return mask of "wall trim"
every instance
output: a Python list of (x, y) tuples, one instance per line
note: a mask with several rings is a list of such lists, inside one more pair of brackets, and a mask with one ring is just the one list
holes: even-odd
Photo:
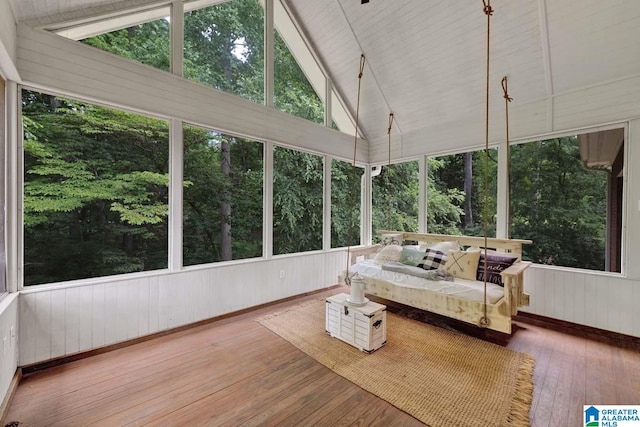
[(520, 312), (512, 318), (515, 321), (529, 324), (577, 336), (583, 337), (587, 339), (610, 344), (615, 341), (625, 346), (635, 347), (640, 350), (640, 337), (638, 337), (584, 325), (531, 313), (525, 312)]

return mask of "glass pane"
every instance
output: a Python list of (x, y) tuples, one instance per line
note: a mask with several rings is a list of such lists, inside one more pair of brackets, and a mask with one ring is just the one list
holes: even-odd
[(263, 205), (263, 145), (258, 142), (227, 135), (214, 131), (192, 126), (184, 126), (184, 193), (183, 212), (184, 216), (183, 253), (184, 265), (190, 265), (257, 257), (262, 256)]
[(319, 124), (324, 124), (324, 105), (295, 58), (291, 53), (285, 42), (278, 32), (275, 32), (274, 65), (274, 106), (280, 110), (299, 117), (306, 119)]
[(372, 178), (372, 236), (374, 241), (380, 241), (379, 230), (388, 230), (414, 232), (418, 232), (418, 216), (419, 208), (418, 204), (419, 188), (419, 165), (417, 161), (382, 166), (380, 174)]
[(364, 172), (362, 168), (356, 167), (350, 163), (336, 160), (332, 160), (331, 187), (331, 248), (360, 245), (361, 206), (362, 176)]
[(277, 255), (309, 251), (322, 249), (323, 207), (323, 160), (320, 156), (279, 147), (274, 147), (273, 212), (273, 236), (274, 244), (273, 253)]
[(184, 30), (184, 76), (188, 79), (260, 103), (264, 101), (264, 9), (257, 0), (233, 0), (185, 13)]
[(170, 11), (166, 8), (156, 12), (166, 14), (163, 18), (157, 19), (150, 22), (143, 23), (81, 39), (81, 42), (95, 47), (151, 66), (166, 71), (170, 71), (170, 33), (168, 15)]
[[(485, 214), (487, 221), (488, 229), (487, 233), (488, 237), (494, 237), (496, 232), (497, 196), (497, 149), (490, 149), (487, 158), (485, 150), (445, 156), (428, 159), (427, 221), (429, 233), (446, 234), (460, 234), (472, 236), (484, 236)], [(485, 191), (485, 172), (488, 166), (488, 191)]]
[[(621, 226), (612, 227), (608, 238), (607, 209), (610, 204), (612, 218), (621, 217), (622, 207), (622, 179), (616, 174), (604, 173), (600, 170), (589, 170), (584, 167), (577, 135), (521, 144), (511, 148), (511, 175), (512, 187), (511, 208), (512, 212), (511, 225), (512, 237), (532, 240), (533, 244), (523, 246), (524, 257), (536, 263), (589, 269), (603, 271), (606, 267), (605, 254), (607, 245), (619, 255)], [(608, 193), (607, 185), (615, 185), (619, 179), (619, 189)]]
[(24, 283), (28, 285), (104, 276), (166, 268), (168, 260), (168, 162), (169, 142), (167, 122), (96, 105), (24, 90), (22, 96), (24, 135)]

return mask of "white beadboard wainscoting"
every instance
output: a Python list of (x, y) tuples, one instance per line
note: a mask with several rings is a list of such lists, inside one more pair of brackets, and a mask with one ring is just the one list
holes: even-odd
[[(202, 320), (336, 284), (338, 273), (345, 268), (345, 256), (343, 251), (332, 251), (199, 269), (127, 280), (116, 280), (106, 283), (63, 287), (56, 289), (29, 289), (20, 295), (19, 365), (23, 366), (98, 348), (196, 322)], [(599, 273), (534, 266), (526, 271), (525, 287), (531, 298), (531, 306), (520, 310), (530, 313), (629, 335), (640, 337), (640, 311), (637, 306), (640, 296), (640, 281)], [(281, 270), (285, 272), (285, 278), (279, 279)]]
[(18, 365), (18, 305), (19, 297), (18, 293), (12, 293), (5, 296), (0, 303), (0, 404), (4, 400)]
[(588, 271), (572, 270), (534, 265), (525, 272), (525, 291), (531, 295), (529, 307), (520, 308), (521, 311), (560, 320), (637, 337), (640, 337), (640, 280), (631, 280), (618, 275)]
[[(270, 260), (261, 260), (202, 268), (132, 279), (115, 279), (106, 283), (65, 286), (57, 288), (33, 287), (21, 292), (20, 301), (19, 365), (24, 366), (99, 348), (137, 338), (277, 300), (338, 284), (338, 274), (346, 268), (346, 255), (343, 250), (278, 257)], [(280, 278), (282, 270), (285, 278)]]

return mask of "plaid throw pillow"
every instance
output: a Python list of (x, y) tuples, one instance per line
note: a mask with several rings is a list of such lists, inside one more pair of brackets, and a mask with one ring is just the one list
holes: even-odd
[(431, 249), (427, 249), (423, 258), (421, 262), (417, 266), (426, 270), (435, 270), (441, 268), (447, 260), (447, 255), (443, 252), (437, 250)]

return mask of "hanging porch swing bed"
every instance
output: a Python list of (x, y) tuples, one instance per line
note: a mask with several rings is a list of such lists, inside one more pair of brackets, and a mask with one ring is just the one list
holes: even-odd
[[(424, 310), (476, 325), (508, 334), (512, 333), (512, 318), (521, 306), (529, 306), (529, 295), (524, 292), (524, 272), (532, 263), (521, 260), (522, 245), (532, 243), (528, 240), (488, 238), (485, 246), (485, 238), (481, 237), (402, 232), (385, 232), (385, 236), (394, 235), (393, 240), (400, 243), (405, 242), (418, 243), (410, 245), (376, 245), (351, 249), (350, 265), (348, 270), (351, 277), (358, 276), (364, 281), (364, 293)], [(487, 272), (485, 281), (484, 259), (487, 260)]]

